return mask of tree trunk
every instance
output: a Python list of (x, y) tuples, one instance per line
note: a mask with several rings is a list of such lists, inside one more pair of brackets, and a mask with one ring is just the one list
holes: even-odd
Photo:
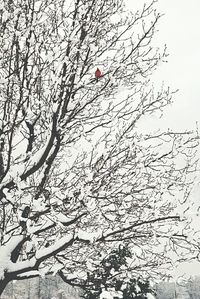
[(9, 282), (9, 280), (5, 278), (6, 279), (0, 280), (0, 298), (2, 294), (6, 287)]

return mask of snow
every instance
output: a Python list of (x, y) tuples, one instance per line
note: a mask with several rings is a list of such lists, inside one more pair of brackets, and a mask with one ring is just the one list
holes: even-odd
[(93, 198), (89, 199), (89, 200), (86, 204), (87, 208), (89, 212), (93, 212), (96, 208), (96, 202), (94, 198)]
[(136, 283), (135, 288), (137, 293), (141, 292), (141, 289), (140, 288)]
[(110, 17), (110, 21), (115, 24), (120, 22), (121, 21), (121, 17), (120, 14), (116, 14), (116, 12), (114, 15)]
[[(28, 227), (28, 231), (31, 236), (32, 234), (32, 241), (36, 241), (37, 239), (37, 237), (33, 235), (39, 230), (40, 230), (41, 227), (39, 226), (40, 227), (36, 226), (37, 227), (33, 226), (29, 226), (31, 227)], [(45, 229), (52, 225), (53, 221), (49, 220), (45, 222), (46, 223), (42, 225), (42, 228)]]
[(19, 236), (12, 236), (12, 238), (4, 245), (0, 247), (0, 260), (3, 261), (6, 257), (6, 259), (11, 257), (10, 256), (12, 252), (16, 247), (23, 239), (23, 236), (21, 235), (17, 235)]
[(46, 207), (45, 203), (44, 203), (42, 198), (38, 198), (38, 199), (33, 201), (32, 207), (34, 211), (40, 211), (40, 212), (46, 209)]
[(0, 280), (3, 280), (4, 278), (4, 274), (7, 269), (9, 264), (9, 260), (6, 252), (0, 252), (0, 258), (1, 262), (0, 267)]
[(3, 78), (0, 79), (0, 84), (5, 84), (9, 81), (7, 79)]
[(27, 109), (26, 114), (25, 120), (30, 123), (30, 124), (34, 122), (35, 118), (35, 116), (33, 112), (32, 113), (31, 109)]
[(23, 240), (23, 236), (21, 235), (17, 235), (19, 236), (12, 236), (12, 238), (4, 245), (0, 247), (0, 258), (1, 262), (0, 267), (0, 277), (2, 280), (4, 276), (4, 272), (7, 271), (9, 272), (16, 271), (30, 267), (34, 266), (36, 260), (34, 259), (29, 260), (21, 262), (16, 263), (12, 263), (12, 262), (10, 259), (12, 251), (14, 250), (19, 243)]
[(87, 268), (89, 271), (93, 271), (97, 268), (93, 266), (91, 262), (92, 261), (87, 260), (86, 263)]
[(66, 244), (72, 240), (73, 240), (74, 236), (71, 234), (72, 235), (65, 236), (60, 239), (56, 241), (55, 242), (55, 243), (47, 248), (44, 248), (36, 251), (36, 259), (39, 259), (48, 255), (52, 253), (51, 252), (55, 251), (62, 247)]
[(126, 289), (127, 287), (127, 283), (124, 282), (121, 287), (121, 289), (122, 291)]
[(45, 278), (45, 275), (48, 274), (49, 270), (49, 267), (41, 267), (43, 268), (39, 268), (39, 272), (38, 270), (40, 277)]
[(2, 23), (6, 22), (9, 18), (9, 14), (6, 10), (3, 12), (2, 19)]
[[(59, 240), (56, 241), (54, 245), (47, 247), (49, 248), (44, 248), (37, 251), (35, 257), (34, 257), (29, 260), (24, 261), (16, 263), (12, 263), (10, 260), (10, 256), (8, 255), (6, 255), (6, 269), (4, 264), (3, 262), (1, 265), (1, 273), (0, 271), (1, 277), (5, 270), (5, 269), (11, 272), (34, 267), (34, 266), (38, 259), (40, 259), (47, 256), (56, 250), (57, 250), (69, 242), (73, 239), (73, 235), (69, 235), (64, 237)], [(4, 256), (2, 256), (4, 259), (0, 259), (5, 261), (5, 250), (4, 252)], [(58, 271), (58, 267), (55, 267), (54, 272)], [(13, 248), (12, 245), (11, 248)], [(15, 245), (16, 247), (16, 242)]]
[(18, 277), (22, 277), (20, 278), (24, 277), (22, 278), (27, 278), (31, 276), (37, 276), (39, 273), (39, 271), (35, 270), (31, 270), (33, 271), (26, 272), (18, 275)]
[(15, 272), (23, 270), (34, 267), (35, 263), (36, 263), (36, 259), (35, 258), (31, 258), (30, 260), (23, 261), (15, 263), (10, 262), (7, 268), (8, 272)]
[(155, 299), (155, 298), (152, 294), (148, 293), (146, 294), (147, 298), (148, 299)]
[(85, 231), (81, 230), (78, 231), (77, 236), (80, 239), (84, 239), (82, 240), (88, 241), (92, 243), (96, 240), (94, 239), (97, 239), (102, 236), (102, 232), (99, 228), (96, 232), (93, 232), (89, 233)]
[(64, 265), (63, 267), (63, 264), (57, 264), (53, 265), (53, 267), (51, 269), (52, 272), (53, 270), (53, 274), (51, 275), (55, 276), (59, 270), (63, 269)]
[(37, 164), (40, 160), (46, 150), (47, 146), (48, 148), (49, 141), (51, 137), (51, 133), (50, 135), (48, 131), (47, 135), (48, 133), (47, 141), (46, 139), (46, 144), (40, 149), (35, 153), (36, 154), (32, 156), (28, 163), (29, 165), (29, 169), (33, 166)]
[(109, 293), (111, 292), (105, 291), (103, 291), (100, 295), (100, 299), (113, 299), (113, 296)]
[(10, 171), (7, 173), (2, 182), (0, 186), (0, 189), (4, 189), (3, 188), (9, 181), (13, 180), (18, 184), (22, 183), (21, 182), (21, 180), (20, 176), (26, 171), (24, 170), (29, 171), (32, 167), (38, 163), (46, 150), (47, 147), (49, 143), (50, 137), (51, 139), (51, 133), (50, 135), (48, 131), (48, 136), (45, 145), (34, 154), (28, 161), (28, 165), (25, 167), (25, 164), (17, 165), (13, 165), (10, 167)]
[(123, 297), (123, 293), (120, 291), (112, 291), (114, 290), (106, 291), (104, 290), (100, 295), (100, 299), (112, 299), (116, 297), (122, 298)]
[(69, 217), (60, 212), (61, 213), (59, 213), (56, 215), (55, 215), (59, 222), (60, 222), (66, 223), (71, 221), (75, 218), (71, 216), (72, 217)]
[(52, 109), (55, 114), (58, 108), (58, 103), (54, 103)]
[(73, 280), (71, 279), (76, 279), (77, 277), (77, 275), (75, 274), (67, 274), (67, 279), (71, 280), (69, 279)]

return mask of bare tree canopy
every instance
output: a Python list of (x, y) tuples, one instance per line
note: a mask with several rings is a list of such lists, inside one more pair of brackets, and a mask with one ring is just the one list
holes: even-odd
[[(166, 106), (171, 103), (172, 95), (169, 89), (154, 90), (150, 82), (151, 74), (166, 57), (166, 51), (152, 47), (151, 43), (160, 16), (155, 9), (155, 1), (149, 2), (140, 10), (130, 13), (126, 12), (122, 0), (2, 0), (0, 4), (0, 182), (0, 285), (1, 293), (9, 281), (35, 277), (40, 275), (58, 273), (67, 282), (73, 285), (80, 285), (107, 254), (122, 244), (126, 244), (132, 253), (133, 259), (127, 259), (126, 267), (121, 270), (120, 275), (125, 278), (129, 272), (134, 277), (139, 271), (141, 276), (154, 275), (171, 263), (171, 250), (179, 254), (198, 254), (198, 245), (188, 242), (184, 216), (179, 214), (178, 206), (182, 203), (187, 204), (197, 165), (195, 156), (198, 143), (198, 134), (190, 132), (162, 132), (142, 134), (137, 131), (140, 120), (154, 113), (161, 113)], [(188, 223), (187, 228), (191, 238), (191, 231)]]

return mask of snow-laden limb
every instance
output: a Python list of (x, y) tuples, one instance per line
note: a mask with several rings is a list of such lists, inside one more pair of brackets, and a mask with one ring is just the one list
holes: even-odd
[(96, 232), (92, 232), (88, 233), (87, 231), (82, 231), (84, 230), (79, 229), (77, 233), (77, 239), (80, 240), (88, 242), (86, 241), (88, 241), (92, 243), (93, 243), (101, 237), (102, 237), (102, 231), (100, 229)]
[(10, 256), (12, 252), (23, 239), (23, 235), (17, 235), (15, 236), (15, 235), (13, 236), (7, 240), (5, 240), (5, 245), (1, 245), (0, 250), (0, 255), (2, 256), (6, 256), (10, 257)]
[[(6, 245), (0, 247), (1, 268), (1, 279), (3, 279), (6, 272), (6, 276), (11, 274), (17, 277), (21, 278), (39, 276), (38, 268), (41, 263), (48, 258), (65, 249), (73, 243), (74, 239), (74, 235), (69, 235), (59, 239), (55, 241), (55, 243), (47, 248), (44, 248), (36, 251), (35, 256), (28, 260), (24, 261), (12, 262), (11, 257), (12, 252), (15, 250), (19, 243), (23, 240), (23, 236), (18, 236), (14, 237), (9, 241), (8, 241)], [(61, 268), (57, 267), (57, 269), (54, 269), (54, 272), (59, 270)]]
[(21, 274), (18, 274), (17, 277), (19, 280), (27, 279), (31, 278), (38, 277), (40, 274), (38, 270), (33, 270), (31, 271), (25, 272)]
[(35, 154), (30, 157), (29, 158), (27, 162), (26, 156), (20, 165), (11, 165), (10, 169), (7, 173), (5, 177), (3, 179), (0, 185), (0, 189), (2, 190), (8, 186), (12, 185), (16, 182), (23, 180), (29, 176), (30, 174), (39, 168), (39, 165), (44, 163), (46, 158), (47, 157), (50, 150), (51, 150), (54, 137), (52, 133), (48, 133), (46, 142), (43, 147), (38, 150)]
[(47, 248), (44, 248), (36, 251), (35, 256), (36, 260), (38, 261), (42, 261), (55, 254), (62, 251), (63, 250), (69, 246), (74, 242), (74, 235), (72, 234), (63, 237), (55, 241), (55, 243)]
[(11, 273), (13, 273), (17, 275), (21, 273), (27, 272), (28, 271), (32, 269), (34, 269), (35, 265), (36, 265), (36, 261), (37, 261), (35, 257), (28, 260), (15, 263), (10, 262), (8, 268), (7, 267), (8, 274)]
[(5, 272), (9, 271), (11, 264), (12, 264), (11, 259), (11, 255), (13, 251), (17, 246), (23, 239), (23, 236), (19, 236), (21, 235), (17, 236), (11, 236), (13, 237), (9, 240), (7, 242), (5, 245), (0, 246), (0, 280), (3, 280), (5, 275)]

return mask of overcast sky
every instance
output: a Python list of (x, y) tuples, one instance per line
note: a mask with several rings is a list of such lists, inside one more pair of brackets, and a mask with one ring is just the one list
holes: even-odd
[[(180, 129), (191, 129), (195, 127), (195, 122), (198, 121), (200, 126), (200, 84), (199, 80), (200, 64), (200, 19), (199, 15), (200, 11), (200, 0), (158, 0), (157, 7), (158, 11), (164, 14), (158, 25), (159, 32), (157, 34), (155, 40), (157, 45), (164, 46), (162, 45), (167, 44), (169, 56), (168, 59), (168, 63), (161, 65), (154, 75), (154, 82), (159, 84), (163, 81), (173, 89), (179, 89), (179, 91), (174, 98), (174, 104), (166, 110), (165, 115), (162, 121), (164, 127), (165, 126)], [(146, 2), (143, 0), (127, 0), (130, 8), (134, 11), (135, 9), (135, 4), (137, 1)]]
[[(164, 14), (158, 25), (159, 32), (157, 33), (155, 41), (161, 48), (165, 43), (167, 46), (169, 55), (168, 59), (168, 63), (162, 64), (153, 77), (155, 84), (159, 85), (164, 81), (166, 85), (171, 87), (173, 89), (179, 89), (179, 92), (175, 95), (173, 105), (167, 109), (161, 121), (163, 128), (170, 128), (179, 130), (194, 129), (197, 121), (200, 127), (200, 56), (200, 19), (199, 15), (200, 11), (200, 0), (158, 0), (157, 7), (159, 12)], [(179, 266), (179, 269), (175, 270), (174, 275), (176, 277), (184, 273), (191, 275), (200, 275), (200, 263), (194, 262), (192, 263), (185, 263)], [(131, 10), (135, 11), (135, 4), (137, 1), (145, 3), (145, 0), (126, 0), (128, 3)], [(150, 121), (150, 122), (154, 128), (160, 122), (154, 116)], [(194, 196), (199, 199), (199, 194)]]
[(170, 115), (166, 116), (166, 119), (177, 124), (173, 124), (180, 128), (193, 127), (196, 121), (200, 122), (200, 86), (199, 81), (200, 59), (200, 20), (199, 16), (200, 8), (200, 0), (158, 0), (158, 8), (165, 14), (160, 23), (158, 38), (161, 43), (165, 41), (168, 47), (169, 56), (168, 63), (164, 65), (158, 70), (156, 75), (164, 79), (164, 81), (174, 88), (178, 88), (179, 92), (175, 97), (174, 103), (170, 111)]
[[(196, 120), (200, 124), (200, 58), (200, 19), (199, 15), (200, 9), (200, 0), (158, 0), (158, 9), (165, 14), (162, 19), (159, 26), (159, 32), (156, 40), (167, 44), (169, 54), (168, 63), (162, 66), (155, 75), (155, 79), (162, 78), (168, 84), (174, 88), (178, 88), (179, 92), (175, 95), (174, 103), (167, 113), (163, 121), (170, 126), (180, 129), (194, 128)], [(176, 275), (184, 272), (188, 274), (200, 275), (200, 264), (195, 262), (182, 264), (175, 273)]]

